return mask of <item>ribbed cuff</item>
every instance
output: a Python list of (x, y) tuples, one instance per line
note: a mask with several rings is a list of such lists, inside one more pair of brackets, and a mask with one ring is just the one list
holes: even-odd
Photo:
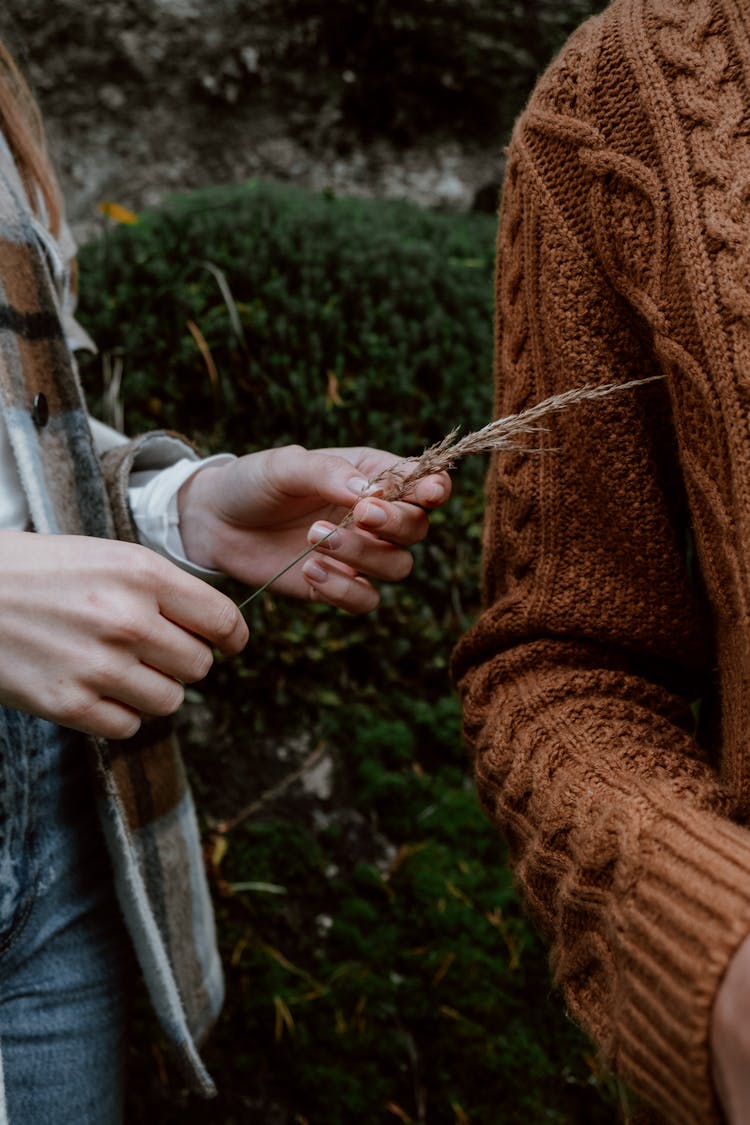
[(709, 1038), (711, 1014), (715, 996), (733, 954), (750, 931), (750, 833), (710, 814), (672, 806), (655, 814), (651, 827), (645, 825), (641, 836), (643, 865), (635, 886), (623, 904), (621, 940), (622, 972), (615, 1066), (619, 1075), (665, 1115), (666, 1119), (686, 1125), (709, 1125), (723, 1120), (712, 1082)]

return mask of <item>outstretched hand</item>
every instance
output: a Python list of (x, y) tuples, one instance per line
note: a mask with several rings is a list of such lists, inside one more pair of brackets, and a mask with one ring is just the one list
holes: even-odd
[(352, 522), (326, 539), (306, 560), (278, 579), (273, 590), (300, 598), (316, 597), (354, 613), (366, 612), (376, 607), (380, 596), (370, 580), (400, 581), (409, 575), (413, 563), (408, 548), (425, 537), (428, 527), (426, 510), (437, 507), (450, 497), (450, 479), (444, 472), (423, 478), (403, 500), (394, 502), (365, 494), (370, 481), (400, 461), (393, 454), (364, 447), (310, 451), (298, 446), (288, 446), (250, 454), (228, 463), (206, 467), (188, 480), (179, 493), (180, 527), (186, 555), (193, 563), (224, 572), (250, 586), (260, 586), (285, 566), (308, 545), (319, 542), (354, 507)]

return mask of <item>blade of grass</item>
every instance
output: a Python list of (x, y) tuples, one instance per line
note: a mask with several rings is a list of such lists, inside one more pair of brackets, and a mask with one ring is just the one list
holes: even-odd
[(338, 529), (335, 527), (328, 532), (313, 544), (308, 546), (294, 558), (281, 570), (275, 574), (249, 596), (238, 604), (238, 609), (242, 611), (256, 598), (263, 594), (267, 588), (285, 574), (297, 564), (303, 560), (321, 544), (327, 540)]

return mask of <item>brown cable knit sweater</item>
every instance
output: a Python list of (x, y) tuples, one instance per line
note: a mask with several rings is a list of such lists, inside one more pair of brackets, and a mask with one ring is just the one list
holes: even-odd
[(551, 944), (553, 969), (570, 1009), (595, 1039), (613, 1068), (655, 1111), (651, 1119), (704, 1124), (720, 1117), (711, 1084), (708, 1042), (711, 1006), (730, 957), (750, 930), (750, 353), (750, 5), (740, 0), (619, 0), (580, 29), (541, 80), (515, 131), (508, 158), (500, 225), (497, 294), (497, 408), (506, 414), (574, 385), (663, 374), (664, 380), (552, 416), (538, 456), (506, 453), (495, 460), (488, 479), (485, 612), (455, 653), (455, 670), (465, 702), (465, 724), (483, 804), (505, 833), (524, 898)]

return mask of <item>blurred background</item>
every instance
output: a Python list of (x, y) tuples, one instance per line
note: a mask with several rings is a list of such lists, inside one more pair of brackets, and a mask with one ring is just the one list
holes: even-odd
[(42, 107), (75, 222), (85, 223), (101, 199), (113, 197), (136, 209), (157, 202), (167, 191), (231, 182), (257, 175), (315, 188), (382, 197), (405, 197), (424, 204), (493, 210), (504, 140), (540, 69), (577, 23), (603, 4), (594, 0), (137, 0), (101, 0), (94, 8), (80, 0), (12, 0), (1, 7), (0, 30), (24, 63)]
[[(603, 5), (592, 0), (254, 0), (101, 0), (25, 0), (2, 5), (0, 30), (28, 73), (41, 104), (81, 250), (81, 318), (100, 348), (80, 364), (92, 411), (129, 433), (167, 425), (193, 436), (204, 450), (245, 451), (296, 440), (309, 446), (366, 443), (413, 454), (454, 426), (476, 428), (491, 414), (492, 275), (496, 209), (509, 131), (540, 71), (576, 25)], [(139, 998), (130, 1057), (128, 1121), (200, 1125), (406, 1125), (602, 1124), (619, 1119), (615, 1088), (554, 994), (543, 953), (515, 896), (501, 841), (478, 808), (460, 738), (460, 717), (448, 670), (452, 646), (477, 613), (484, 463), (474, 458), (457, 469), (452, 504), (436, 516), (409, 583), (385, 590), (379, 613), (355, 620), (319, 605), (294, 605), (268, 592), (248, 609), (252, 640), (242, 659), (218, 663), (205, 683), (192, 688), (178, 723), (203, 822), (228, 986), (227, 1009), (206, 1053), (220, 1096), (207, 1104), (186, 1094)]]

